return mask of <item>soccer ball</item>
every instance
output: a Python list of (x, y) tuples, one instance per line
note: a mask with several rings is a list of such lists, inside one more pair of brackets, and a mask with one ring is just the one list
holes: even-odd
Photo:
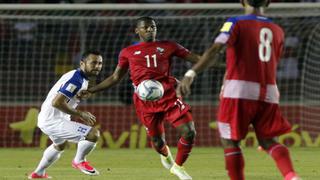
[(162, 85), (159, 81), (153, 80), (144, 80), (138, 85), (137, 89), (137, 93), (140, 99), (146, 101), (155, 101), (161, 99), (164, 93), (164, 89)]

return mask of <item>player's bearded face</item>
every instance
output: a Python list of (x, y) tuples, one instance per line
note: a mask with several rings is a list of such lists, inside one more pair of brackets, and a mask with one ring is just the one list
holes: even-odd
[(86, 61), (81, 64), (82, 68), (83, 66), (83, 71), (89, 76), (97, 76), (100, 72), (102, 68), (102, 58), (101, 56), (93, 55), (89, 55)]

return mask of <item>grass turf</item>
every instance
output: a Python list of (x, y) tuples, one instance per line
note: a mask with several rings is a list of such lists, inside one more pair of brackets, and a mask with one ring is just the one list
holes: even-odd
[[(76, 170), (71, 167), (71, 162), (75, 153), (75, 149), (66, 149), (60, 159), (52, 166), (46, 172), (55, 179), (60, 180), (115, 180), (177, 180), (178, 178), (170, 174), (168, 170), (164, 169), (161, 164), (159, 156), (151, 149), (136, 150), (122, 149), (100, 149), (92, 152), (88, 159), (100, 172), (101, 176), (91, 177), (87, 176)], [(43, 153), (42, 149), (25, 148), (17, 149), (10, 148), (6, 149), (2, 148), (0, 151), (1, 162), (0, 160), (0, 180), (16, 180), (27, 179), (27, 175), (36, 167)], [(192, 176), (194, 180), (224, 180), (228, 179), (225, 172), (224, 167), (223, 153), (221, 148), (194, 148), (192, 153), (189, 159), (185, 165), (187, 172)], [(243, 150), (245, 157), (245, 172), (247, 180), (280, 180), (282, 179), (271, 158), (264, 153), (253, 148), (244, 148)], [(298, 173), (302, 176), (304, 180), (318, 180), (320, 177), (320, 148), (290, 148), (294, 164)], [(174, 155), (177, 149), (171, 148)]]

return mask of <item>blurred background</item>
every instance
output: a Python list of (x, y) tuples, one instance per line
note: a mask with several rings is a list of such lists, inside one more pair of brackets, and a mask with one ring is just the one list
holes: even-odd
[[(121, 49), (138, 41), (137, 37), (134, 32), (134, 20), (141, 16), (151, 16), (156, 19), (158, 27), (158, 39), (175, 41), (194, 52), (200, 54), (210, 46), (221, 27), (228, 17), (243, 14), (242, 7), (238, 1), (223, 1), (225, 4), (215, 3), (220, 1), (166, 1), (162, 0), (136, 1), (123, 0), (117, 1), (35, 1), (39, 3), (59, 3), (61, 4), (25, 4), (34, 2), (29, 0), (19, 1), (1, 1), (5, 3), (26, 3), (18, 4), (0, 5), (0, 147), (45, 147), (49, 142), (36, 126), (37, 116), (41, 105), (49, 90), (62, 74), (78, 66), (81, 53), (88, 49), (97, 49), (103, 53), (104, 61), (104, 67), (98, 82), (112, 73), (117, 64), (118, 55)], [(278, 68), (278, 84), (281, 95), (281, 106), (284, 115), (294, 126), (294, 132), (296, 136), (283, 137), (282, 141), (290, 146), (315, 146), (320, 147), (320, 128), (320, 43), (320, 3), (274, 4), (266, 11), (273, 20), (285, 29), (286, 37), (284, 53)], [(131, 96), (133, 92), (130, 79), (127, 77), (118, 85), (97, 95), (85, 102), (81, 107), (95, 114), (101, 131), (110, 133), (115, 140), (127, 132), (140, 134), (135, 138), (128, 138), (118, 147), (129, 147), (142, 148), (148, 146), (144, 129), (136, 118)], [(193, 87), (192, 95), (185, 100), (191, 104), (198, 133), (196, 146), (215, 146), (219, 145), (217, 129), (215, 123), (219, 92), (225, 68), (225, 53), (219, 55), (220, 62), (217, 66), (206, 71), (198, 76)], [(191, 65), (175, 58), (173, 61), (172, 74), (179, 79)], [(167, 126), (167, 138), (169, 144), (175, 146), (177, 135), (174, 129)], [(60, 3), (169, 3), (172, 4), (142, 4), (138, 7), (133, 4), (74, 4), (70, 6)], [(256, 145), (255, 137), (250, 135), (248, 139), (248, 146)], [(101, 147), (109, 147), (105, 136), (101, 136)]]
[[(240, 1), (238, 0), (1, 0), (0, 2), (3, 3), (237, 3)], [(272, 0), (272, 2), (285, 2), (283, 3), (290, 2), (320, 2), (320, 0)]]

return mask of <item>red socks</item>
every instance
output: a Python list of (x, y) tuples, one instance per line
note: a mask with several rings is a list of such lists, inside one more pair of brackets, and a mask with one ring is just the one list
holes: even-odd
[[(276, 143), (272, 145), (271, 145), (267, 151), (272, 158), (273, 158), (276, 163), (278, 168), (282, 174), (285, 179), (286, 180), (290, 180), (294, 177), (298, 177), (296, 173), (294, 172), (293, 168), (288, 149), (284, 146), (280, 144)], [(225, 160), (226, 166), (230, 180), (244, 180), (244, 161), (242, 153), (240, 148), (227, 148), (229, 149), (224, 149)]]
[[(272, 145), (271, 145), (267, 151), (269, 154), (274, 160), (275, 161), (278, 168), (284, 177), (290, 179), (290, 174), (295, 174), (293, 168), (288, 149), (284, 146), (280, 144), (276, 143)], [(289, 176), (287, 176), (288, 174)]]
[(244, 180), (244, 159), (240, 148), (238, 147), (236, 148), (230, 148), (224, 149), (224, 152), (226, 169), (230, 178), (230, 180)]
[(177, 165), (182, 166), (185, 161), (186, 161), (193, 146), (193, 142), (189, 142), (183, 138), (181, 137), (178, 142), (177, 147), (178, 148), (175, 162), (176, 162)]

